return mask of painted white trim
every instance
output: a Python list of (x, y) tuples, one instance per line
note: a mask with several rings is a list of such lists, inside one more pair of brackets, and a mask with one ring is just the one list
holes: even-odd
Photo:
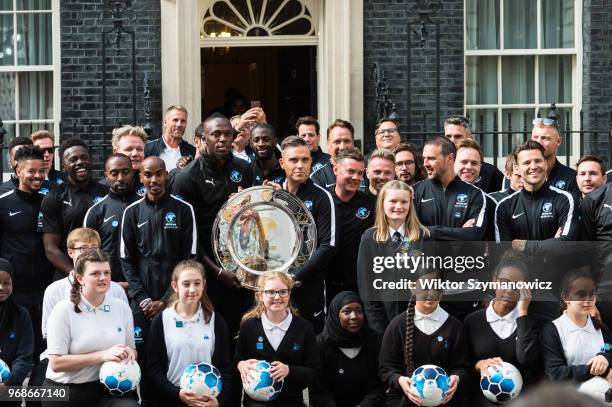
[(317, 46), (319, 43), (319, 38), (315, 36), (283, 35), (278, 36), (258, 37), (218, 37), (214, 38), (208, 37), (200, 38), (200, 47), (204, 48), (227, 47), (250, 47), (273, 46)]
[(492, 49), (484, 50), (464, 50), (466, 56), (496, 56), (500, 55), (505, 56), (513, 56), (520, 55), (518, 56), (539, 55), (571, 55), (577, 53), (577, 48), (551, 48), (541, 49), (532, 48), (528, 49), (518, 49), (490, 50)]

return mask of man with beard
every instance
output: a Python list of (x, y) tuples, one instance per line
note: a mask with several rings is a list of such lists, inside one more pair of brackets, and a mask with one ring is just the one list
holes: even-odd
[(425, 172), (423, 168), (422, 161), (418, 154), (414, 145), (406, 143), (402, 143), (395, 147), (392, 151), (395, 156), (395, 165), (396, 179), (406, 183), (411, 186), (425, 178)]
[(235, 275), (216, 264), (211, 237), (213, 224), (218, 212), (228, 199), (230, 195), (253, 185), (252, 173), (249, 163), (232, 155), (231, 148), (234, 132), (227, 118), (216, 115), (206, 119), (204, 123), (204, 136), (199, 144), (200, 157), (186, 165), (182, 170), (174, 173), (171, 182), (171, 191), (193, 205), (197, 222), (199, 241), (199, 253), (207, 271), (208, 292), (215, 306), (227, 322), (232, 336), (236, 334), (243, 312), (250, 306), (248, 298)]
[(607, 177), (604, 164), (602, 159), (596, 156), (590, 155), (586, 155), (579, 159), (576, 165), (577, 172), (576, 179), (578, 187), (581, 193), (581, 197), (584, 198), (589, 193), (603, 186), (607, 181)]
[(436, 137), (426, 141), (423, 152), (424, 166), (428, 175), (428, 179), (414, 184), (415, 195), (414, 199), (419, 219), (430, 231), (432, 240), (451, 241), (484, 241), (486, 226), (486, 212), (487, 202), (484, 192), (478, 188), (461, 180), (454, 172), (454, 166), (457, 152), (454, 144), (446, 138)]
[(336, 181), (333, 169), (338, 151), (344, 148), (354, 147), (354, 128), (350, 122), (338, 119), (333, 123), (331, 124), (327, 131), (328, 149), (330, 156), (329, 162), (322, 166), (317, 171), (313, 171), (310, 177), (315, 184), (323, 188), (328, 188), (334, 185)]
[(375, 197), (385, 184), (395, 178), (395, 155), (389, 150), (381, 148), (373, 151), (370, 155), (366, 171), (369, 182), (367, 193)]
[(158, 156), (165, 162), (167, 171), (170, 171), (175, 168), (178, 160), (183, 157), (195, 155), (195, 147), (183, 139), (183, 137), (187, 124), (187, 120), (188, 114), (186, 108), (180, 105), (172, 105), (165, 111), (163, 124), (164, 128), (164, 134), (158, 139), (148, 142), (145, 146), (145, 157), (154, 156)]
[(13, 278), (13, 295), (15, 302), (27, 308), (32, 318), (34, 330), (34, 354), (36, 358), (43, 349), (41, 329), (42, 311), (42, 300), (45, 288), (50, 284), (52, 279), (53, 269), (46, 257), (41, 233), (37, 231), (40, 207), (45, 195), (39, 193), (45, 179), (46, 171), (43, 162), (43, 152), (40, 148), (29, 145), (25, 145), (15, 153), (16, 171), (18, 182), (18, 186), (0, 196), (0, 257), (7, 259), (12, 265), (15, 271)]
[(122, 271), (119, 255), (120, 225), (123, 213), (127, 206), (140, 198), (134, 189), (134, 176), (133, 163), (125, 154), (115, 153), (106, 158), (105, 165), (105, 179), (110, 188), (109, 192), (106, 196), (89, 208), (85, 216), (83, 226), (97, 231), (101, 239), (101, 249), (111, 258), (112, 281), (121, 282), (123, 287), (128, 287)]
[[(147, 137), (146, 133), (142, 127), (126, 125), (120, 128), (114, 129), (112, 139), (113, 153), (123, 154), (129, 158), (131, 162), (131, 166), (134, 173), (133, 180), (134, 184), (132, 189), (137, 192), (140, 197), (144, 196), (146, 192), (140, 181), (139, 173), (142, 162), (145, 157), (145, 145)], [(104, 185), (106, 180), (101, 181)]]
[(66, 238), (71, 230), (82, 226), (85, 215), (89, 208), (107, 194), (108, 188), (91, 180), (90, 161), (90, 156), (85, 142), (78, 138), (73, 137), (66, 140), (61, 144), (59, 154), (66, 177), (66, 182), (52, 189), (42, 202), (41, 209), (42, 218), (39, 222), (39, 232), (44, 232), (43, 239), (46, 255), (57, 271), (55, 278), (65, 277), (73, 268), (72, 262), (66, 254)]
[(57, 170), (53, 167), (55, 146), (54, 145), (54, 137), (48, 130), (40, 130), (33, 133), (30, 137), (34, 145), (40, 147), (44, 153), (44, 160), (43, 166), (47, 172), (46, 179), (56, 185), (62, 184), (65, 180), (65, 174), (62, 172)]
[(328, 189), (334, 200), (338, 219), (337, 223), (340, 237), (337, 252), (330, 266), (326, 282), (327, 300), (330, 301), (339, 291), (358, 291), (356, 270), (359, 247), (363, 232), (374, 225), (376, 196), (358, 190), (364, 175), (364, 158), (361, 152), (354, 148), (347, 148), (340, 151), (337, 156), (337, 163), (334, 167), (334, 172), (336, 176), (336, 184)]
[(277, 184), (281, 184), (285, 177), (285, 172), (280, 166), (275, 154), (276, 142), (276, 136), (275, 129), (270, 124), (260, 124), (251, 129), (251, 147), (255, 154), (255, 159), (251, 163), (251, 167), (253, 175), (253, 185), (260, 185), (267, 181), (271, 181)]
[[(474, 185), (488, 193), (498, 191), (503, 187), (504, 175), (498, 168), (493, 165), (488, 163), (483, 160), (481, 164), (481, 169), (479, 178), (475, 181)], [(460, 142), (466, 139), (472, 139), (472, 135), (470, 127), (470, 123), (469, 119), (463, 116), (451, 116), (445, 120), (444, 125), (445, 137), (452, 141), (457, 147)]]
[[(173, 270), (177, 263), (183, 260), (197, 257), (197, 231), (193, 206), (168, 192), (166, 183), (167, 175), (164, 161), (158, 157), (148, 157), (142, 163), (140, 175), (141, 181), (147, 191), (144, 197), (126, 207), (121, 222), (119, 253), (123, 272), (128, 284), (128, 294), (134, 318), (134, 331), (140, 367), (146, 365), (145, 355), (144, 351), (151, 319), (167, 307), (173, 292), (170, 284)], [(149, 387), (146, 382), (141, 384), (141, 394), (143, 405), (147, 405), (149, 400)]]
[(281, 166), (285, 172), (286, 179), (282, 188), (295, 195), (302, 200), (314, 218), (317, 230), (317, 246), (311, 258), (303, 265), (294, 272), (293, 277), (301, 285), (292, 296), (302, 316), (312, 323), (317, 333), (323, 329), (325, 304), (324, 297), (324, 280), (330, 264), (336, 253), (336, 230), (337, 220), (335, 206), (331, 194), (321, 187), (317, 185), (309, 178), (311, 163), (310, 151), (305, 141), (297, 136), (291, 136), (282, 141), (282, 151)]
[(551, 117), (544, 118), (537, 118), (533, 120), (532, 140), (540, 143), (544, 148), (544, 156), (546, 160), (546, 180), (549, 185), (562, 190), (567, 191), (573, 194), (575, 199), (579, 199), (580, 193), (576, 180), (576, 171), (560, 163), (557, 158), (557, 153), (562, 141), (559, 125), (556, 119)]
[[(31, 146), (33, 143), (28, 137), (16, 137), (10, 142), (8, 147), (9, 155), (9, 164), (15, 173), (16, 171), (17, 164), (15, 157), (17, 151), (25, 146)], [(10, 179), (0, 185), (0, 195), (18, 187), (19, 183), (19, 179), (16, 174), (12, 174)], [(38, 192), (45, 196), (55, 185), (44, 179), (43, 183)]]
[(311, 153), (312, 163), (311, 173), (316, 171), (328, 163), (330, 159), (330, 155), (323, 152), (319, 145), (320, 141), (320, 124), (314, 117), (310, 116), (299, 117), (296, 123), (296, 127), (297, 135), (306, 141), (307, 144)]

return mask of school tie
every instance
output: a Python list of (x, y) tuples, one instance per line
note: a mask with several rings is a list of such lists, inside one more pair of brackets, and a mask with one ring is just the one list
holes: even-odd
[(402, 240), (402, 236), (400, 232), (396, 231), (395, 231), (392, 238), (393, 242), (398, 242)]

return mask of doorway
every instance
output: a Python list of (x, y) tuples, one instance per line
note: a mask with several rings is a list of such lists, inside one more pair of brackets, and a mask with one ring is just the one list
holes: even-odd
[(202, 73), (202, 119), (207, 117), (217, 110), (230, 117), (251, 107), (252, 101), (259, 101), (266, 114), (268, 122), (276, 128), (280, 140), (295, 133), (294, 125), (298, 117), (308, 115), (317, 116), (316, 46), (270, 46), (268, 47), (221, 47), (201, 49)]

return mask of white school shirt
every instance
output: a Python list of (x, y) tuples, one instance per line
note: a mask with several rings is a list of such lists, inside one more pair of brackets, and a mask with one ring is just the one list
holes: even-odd
[(421, 331), (427, 335), (430, 335), (438, 329), (445, 323), (449, 316), (449, 314), (439, 306), (430, 314), (424, 314), (419, 311), (415, 306), (414, 322), (415, 326)]
[(571, 366), (585, 365), (592, 358), (602, 351), (604, 341), (602, 331), (595, 328), (589, 316), (585, 327), (580, 327), (568, 318), (565, 311), (563, 315), (553, 321), (553, 323), (556, 327), (563, 347), (563, 351), (568, 365)]
[(184, 370), (188, 365), (196, 363), (207, 363), (212, 364), (212, 358), (214, 351), (215, 339), (214, 330), (215, 314), (213, 313), (208, 324), (204, 322), (204, 314), (201, 304), (198, 310), (190, 320), (186, 320), (176, 313), (175, 304), (173, 306), (165, 309), (162, 313), (162, 317), (164, 332), (164, 338), (166, 346), (168, 359), (168, 363), (167, 379), (176, 386), (180, 386), (180, 379)]
[[(42, 319), (42, 336), (47, 337), (47, 321), (52, 310), (56, 304), (63, 300), (69, 300), (72, 284), (74, 278), (71, 273), (70, 275), (54, 282), (45, 289), (43, 300)], [(124, 289), (119, 284), (111, 281), (109, 290), (107, 294), (109, 297), (118, 299), (123, 301), (127, 304), (129, 304), (127, 296)], [(44, 358), (41, 354), (41, 359), (45, 359)]]
[(503, 317), (499, 316), (495, 311), (493, 306), (495, 299), (489, 305), (486, 310), (486, 319), (495, 333), (502, 339), (510, 337), (515, 330), (517, 326), (518, 311), (518, 307), (516, 304), (512, 311)]
[(292, 321), (292, 313), (288, 311), (288, 314), (284, 320), (277, 324), (272, 323), (263, 312), (261, 316), (261, 320), (264, 332), (268, 341), (276, 352), (289, 327)]
[(397, 230), (393, 229), (390, 225), (389, 228), (389, 236), (392, 240), (395, 232), (399, 232), (402, 238), (402, 240), (405, 236), (405, 226), (403, 223)]
[[(115, 345), (126, 345), (135, 349), (132, 311), (129, 306), (122, 301), (106, 296), (102, 303), (97, 307), (92, 306), (82, 295), (79, 307), (82, 312), (76, 313), (74, 309), (74, 304), (66, 300), (59, 302), (51, 313), (48, 323), (47, 350), (49, 355), (67, 355), (86, 354), (107, 349)], [(77, 384), (98, 381), (101, 364), (92, 365), (76, 371), (54, 372), (49, 364), (46, 374), (47, 379), (66, 384)]]
[(176, 167), (176, 163), (181, 157), (180, 146), (176, 148), (172, 148), (164, 142), (165, 147), (159, 156), (164, 162), (166, 167), (166, 171), (169, 172)]

